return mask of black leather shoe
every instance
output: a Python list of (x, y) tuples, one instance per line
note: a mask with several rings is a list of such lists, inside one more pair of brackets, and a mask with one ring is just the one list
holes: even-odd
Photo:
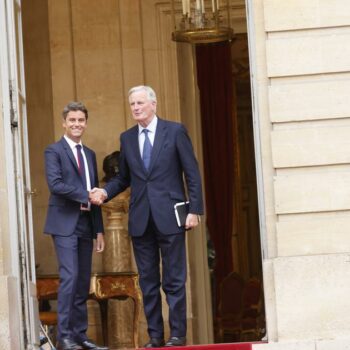
[(186, 346), (186, 337), (181, 337), (171, 336), (168, 341), (165, 343), (165, 347)]
[(68, 338), (64, 338), (57, 341), (56, 348), (58, 350), (82, 350), (83, 348), (77, 344), (77, 343), (72, 340)]
[(101, 350), (109, 350), (109, 348), (104, 346), (101, 346), (97, 345), (90, 340), (86, 340), (78, 344), (84, 349)]
[(144, 345), (144, 348), (156, 348), (163, 347), (165, 343), (163, 338), (150, 338), (149, 342)]

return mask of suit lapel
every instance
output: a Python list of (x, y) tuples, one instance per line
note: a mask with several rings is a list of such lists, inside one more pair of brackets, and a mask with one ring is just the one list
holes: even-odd
[(132, 130), (130, 140), (129, 139), (130, 144), (130, 148), (134, 158), (141, 168), (147, 175), (147, 172), (145, 168), (144, 169), (143, 161), (141, 157), (139, 144), (138, 125), (136, 125)]
[[(61, 143), (62, 145), (72, 163), (74, 168), (75, 168), (76, 172), (79, 177), (80, 180), (81, 178), (79, 171), (77, 162), (71, 148), (65, 139), (62, 136)], [(90, 183), (91, 187), (95, 183), (95, 179), (93, 165), (92, 156), (90, 150), (86, 147), (84, 147), (84, 151), (88, 165), (90, 179)]]
[(61, 143), (68, 156), (72, 163), (78, 175), (80, 176), (79, 173), (78, 165), (76, 161), (75, 157), (69, 145), (66, 140), (65, 140), (63, 136), (61, 139)]
[(130, 139), (129, 138), (131, 152), (132, 152), (134, 157), (146, 176), (150, 174), (162, 147), (167, 134), (167, 130), (166, 125), (163, 120), (158, 117), (158, 121), (156, 131), (154, 142), (152, 149), (150, 166), (148, 171), (145, 169), (143, 161), (141, 157), (139, 142), (138, 125), (136, 125), (132, 131)]
[(84, 147), (84, 152), (87, 160), (90, 179), (90, 184), (91, 188), (93, 188), (95, 183), (95, 179), (94, 172), (93, 163), (92, 154), (88, 148), (86, 147)]
[(149, 173), (151, 173), (153, 167), (156, 161), (161, 150), (165, 139), (166, 139), (167, 131), (166, 125), (163, 120), (158, 117), (158, 121), (155, 136), (154, 142), (151, 155), (151, 160), (149, 169)]

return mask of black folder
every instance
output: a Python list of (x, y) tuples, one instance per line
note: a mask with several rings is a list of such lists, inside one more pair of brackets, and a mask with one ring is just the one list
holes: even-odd
[(180, 202), (175, 204), (174, 206), (175, 216), (179, 227), (185, 226), (187, 216), (189, 212), (189, 201), (185, 201), (187, 202)]

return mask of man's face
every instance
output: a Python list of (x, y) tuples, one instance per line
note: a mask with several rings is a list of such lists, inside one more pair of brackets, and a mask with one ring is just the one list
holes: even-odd
[(79, 143), (82, 136), (87, 126), (87, 122), (85, 114), (81, 111), (70, 111), (67, 115), (66, 119), (63, 122), (63, 127), (65, 130), (65, 135), (74, 141), (78, 143)]
[(132, 93), (129, 97), (129, 102), (133, 117), (135, 121), (136, 121), (144, 127), (146, 127), (152, 120), (156, 112), (156, 102), (152, 101), (147, 98), (147, 93), (143, 90)]

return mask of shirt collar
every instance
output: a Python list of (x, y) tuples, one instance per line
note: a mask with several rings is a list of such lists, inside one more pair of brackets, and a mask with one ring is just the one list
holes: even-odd
[(64, 136), (65, 139), (69, 145), (71, 149), (75, 149), (75, 148), (79, 143), (82, 147), (83, 148), (81, 141), (78, 143), (75, 142), (65, 135)]
[(144, 128), (145, 129), (146, 129), (153, 133), (157, 132), (156, 131), (157, 124), (158, 120), (158, 116), (157, 118), (156, 114), (150, 123), (146, 128), (142, 127), (139, 123), (138, 126), (139, 134), (141, 134)]

